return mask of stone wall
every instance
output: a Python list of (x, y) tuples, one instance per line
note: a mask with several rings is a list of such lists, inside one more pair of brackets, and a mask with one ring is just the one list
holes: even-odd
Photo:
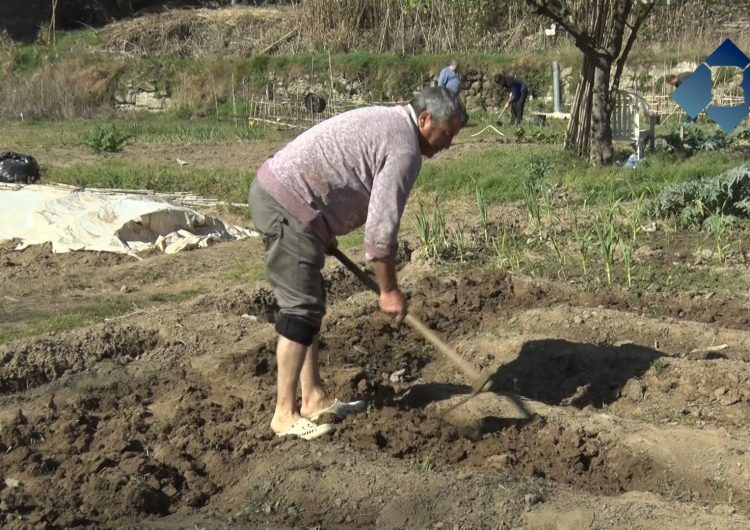
[[(301, 106), (306, 94), (312, 92), (325, 98), (330, 103), (333, 86), (335, 103), (343, 107), (381, 102), (367, 92), (367, 88), (360, 80), (347, 79), (343, 74), (334, 74), (333, 78), (322, 79), (303, 74), (297, 77), (287, 78), (271, 74), (265, 89), (256, 92), (255, 98), (273, 102)], [(624, 70), (620, 88), (636, 91), (655, 103), (661, 97), (667, 107), (672, 108), (673, 104), (669, 98), (672, 90), (665, 86), (664, 79), (670, 73), (681, 71), (691, 71), (697, 66), (693, 63), (681, 63), (670, 69), (655, 65)], [(462, 73), (463, 79), (462, 96), (469, 111), (479, 109), (494, 113), (504, 105), (507, 95), (494, 84), (494, 74), (467, 67)], [(173, 94), (166, 89), (157, 87), (156, 83), (147, 80), (130, 82), (126, 87), (117, 91), (115, 97), (115, 105), (118, 109), (158, 111), (168, 110), (174, 106)], [(578, 78), (578, 71), (571, 67), (562, 67), (561, 72), (561, 81), (563, 109), (569, 112), (574, 96), (574, 86)], [(542, 91), (530, 99), (530, 104), (535, 107), (542, 106), (551, 110), (552, 102), (552, 69), (550, 64), (549, 82)], [(387, 102), (405, 101), (418, 92), (413, 94), (389, 95)], [(421, 81), (423, 86), (434, 85), (435, 79), (427, 73)]]
[[(341, 74), (334, 74), (332, 79), (323, 80), (306, 75), (290, 78), (271, 75), (265, 89), (256, 93), (255, 98), (273, 102), (301, 106), (306, 94), (311, 92), (322, 96), (330, 103), (333, 88), (335, 102), (344, 108), (357, 105), (381, 103), (379, 99), (368, 93), (366, 88), (361, 81), (348, 79)], [(164, 88), (159, 89), (153, 81), (132, 81), (124, 88), (115, 92), (115, 107), (122, 110), (137, 110), (160, 111), (171, 109), (174, 105), (173, 94)], [(476, 109), (495, 111), (504, 101), (504, 94), (500, 92), (492, 79), (493, 75), (474, 69), (470, 69), (462, 73), (463, 79), (462, 97), (469, 111)], [(419, 91), (415, 90), (412, 94), (393, 95), (387, 94), (388, 98), (385, 104), (407, 101)], [(430, 86), (435, 84), (435, 79), (428, 74), (422, 80), (422, 86)], [(542, 101), (552, 101), (551, 93), (538, 98)], [(563, 74), (570, 75), (573, 70), (567, 69)]]
[(125, 89), (118, 90), (115, 95), (115, 105), (117, 109), (133, 111), (138, 110), (145, 110), (155, 112), (163, 111), (172, 108), (173, 101), (168, 90), (157, 88), (153, 82), (147, 81), (143, 81), (139, 83), (128, 83)]

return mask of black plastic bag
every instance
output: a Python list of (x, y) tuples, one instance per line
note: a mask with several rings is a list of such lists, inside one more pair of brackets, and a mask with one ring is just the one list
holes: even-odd
[(33, 183), (37, 181), (41, 178), (38, 164), (34, 157), (13, 152), (5, 152), (0, 155), (0, 182), (11, 183)]

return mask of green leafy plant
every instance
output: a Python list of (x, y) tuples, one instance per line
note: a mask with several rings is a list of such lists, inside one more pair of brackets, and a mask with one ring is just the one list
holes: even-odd
[(614, 254), (618, 238), (616, 214), (619, 209), (619, 202), (615, 200), (606, 211), (597, 213), (594, 226), (594, 232), (599, 245), (600, 255), (604, 264), (607, 284), (611, 284), (612, 280), (612, 269), (614, 261)]
[(729, 170), (713, 178), (707, 179), (697, 179), (682, 183), (674, 184), (663, 189), (653, 202), (651, 207), (655, 215), (662, 217), (674, 217), (683, 225), (700, 225), (710, 216), (720, 214), (746, 218), (750, 217), (750, 166), (743, 165)]
[(428, 258), (439, 259), (443, 253), (449, 246), (448, 233), (444, 214), (438, 205), (435, 206), (431, 216), (426, 212), (422, 203), (420, 203), (416, 226), (418, 235), (425, 249)]
[(750, 145), (750, 126), (743, 125), (739, 125), (730, 133), (729, 138), (730, 143), (737, 146), (746, 146)]
[(619, 241), (619, 247), (622, 258), (626, 268), (626, 278), (628, 286), (632, 286), (633, 280), (633, 271), (634, 267), (633, 254), (633, 249), (632, 244), (624, 239), (620, 238)]
[(131, 135), (112, 124), (99, 125), (87, 132), (83, 142), (93, 151), (98, 154), (106, 152), (119, 152), (122, 148), (126, 141), (130, 139)]
[(657, 375), (663, 371), (663, 370), (669, 366), (669, 363), (660, 357), (655, 360), (651, 365), (651, 369)]
[(532, 181), (538, 181), (544, 179), (554, 168), (554, 163), (548, 158), (541, 156), (532, 156), (527, 163), (525, 168), (525, 172)]
[(712, 132), (708, 132), (698, 126), (692, 125), (679, 126), (674, 128), (661, 138), (659, 142), (665, 151), (671, 153), (680, 153), (691, 156), (700, 151), (711, 151), (721, 149), (727, 146), (730, 141), (727, 135), (719, 129)]
[(723, 264), (726, 260), (727, 251), (731, 248), (731, 244), (726, 243), (725, 234), (737, 218), (730, 216), (717, 213), (707, 218), (703, 223), (704, 229), (708, 230), (714, 241), (715, 255), (718, 262)]

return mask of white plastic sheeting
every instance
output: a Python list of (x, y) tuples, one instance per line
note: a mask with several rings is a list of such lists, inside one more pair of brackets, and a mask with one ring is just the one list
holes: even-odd
[(138, 252), (153, 248), (169, 253), (191, 248), (208, 246), (214, 241), (240, 239), (258, 235), (253, 230), (228, 225), (216, 218), (152, 195), (107, 192), (107, 190), (78, 190), (71, 187), (35, 184), (31, 185), (0, 184), (0, 241), (18, 240), (17, 250), (36, 244), (51, 243), (53, 252), (61, 253), (79, 250), (102, 251), (134, 255)]

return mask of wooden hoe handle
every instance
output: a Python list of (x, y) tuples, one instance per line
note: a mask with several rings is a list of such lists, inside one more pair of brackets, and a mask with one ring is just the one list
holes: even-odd
[[(458, 354), (456, 350), (440, 338), (437, 334), (411, 313), (407, 313), (404, 321), (417, 332), (426, 340), (457, 365), (461, 370), (471, 381), (475, 381), (479, 378), (480, 374), (472, 365)], [(362, 270), (337, 248), (330, 253), (335, 257), (348, 269), (359, 278), (362, 283), (377, 294), (380, 293), (379, 287), (374, 279)]]

